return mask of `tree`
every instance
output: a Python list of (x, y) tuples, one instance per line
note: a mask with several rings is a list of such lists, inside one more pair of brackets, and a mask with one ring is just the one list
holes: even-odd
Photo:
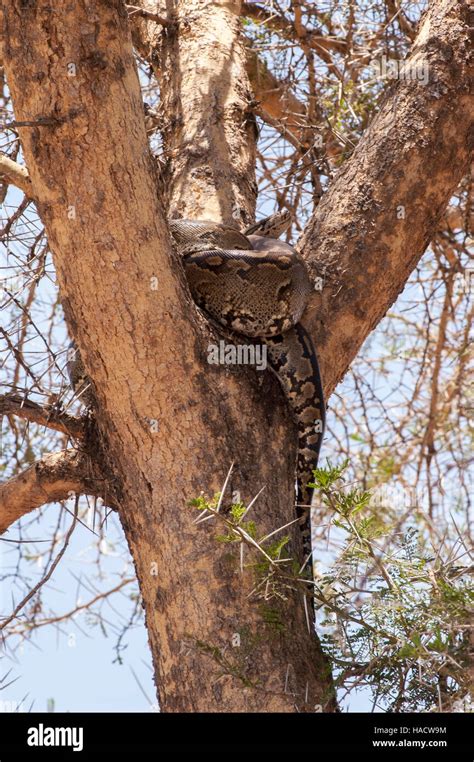
[[(439, 0), (426, 11), (417, 34), (408, 18), (398, 13), (398, 23), (413, 42), (403, 75), (390, 87), (353, 151), (338, 142), (336, 125), (326, 125), (314, 73), (315, 55), (340, 76), (333, 54), (358, 51), (352, 86), (376, 49), (375, 39), (363, 49), (358, 34), (334, 40), (327, 17), (327, 38), (315, 24), (313, 7), (293, 2), (289, 27), (280, 8), (273, 15), (261, 4), (219, 1), (209, 5), (188, 1), (178, 3), (147, 3), (127, 8), (121, 2), (79, 3), (58, 11), (43, 1), (33, 6), (14, 1), (5, 11), (5, 69), (27, 171), (9, 158), (2, 160), (3, 175), (34, 201), (48, 236), (68, 330), (78, 343), (98, 400), (94, 418), (82, 422), (6, 395), (7, 411), (67, 431), (76, 445), (62, 453), (49, 454), (3, 485), (0, 500), (1, 528), (43, 503), (75, 493), (96, 495), (117, 509), (136, 566), (161, 704), (164, 711), (313, 711), (316, 704), (326, 711), (336, 708), (330, 665), (307, 621), (298, 588), (274, 604), (284, 628), (270, 626), (258, 601), (248, 597), (254, 583), (252, 569), (241, 570), (232, 549), (215, 541), (215, 532), (195, 524), (189, 498), (220, 491), (232, 465), (229, 487), (246, 505), (266, 486), (251, 510), (261, 536), (293, 522), (294, 431), (277, 383), (265, 378), (263, 390), (251, 372), (209, 371), (205, 351), (214, 333), (192, 302), (179, 264), (173, 256), (166, 224), (167, 214), (250, 224), (256, 214), (256, 115), (263, 119), (295, 148), (296, 168), (309, 183), (314, 208), (298, 244), (316, 287), (303, 321), (318, 348), (327, 397), (333, 392), (365, 340), (395, 300), (436, 231), (450, 199), (469, 168), (472, 108), (469, 101), (468, 8), (452, 0)], [(240, 15), (266, 24), (270, 35), (289, 35), (304, 53), (309, 85), (305, 103), (292, 94), (244, 39)], [(162, 157), (154, 162), (147, 141), (140, 88), (131, 37), (139, 54), (150, 63), (159, 82)], [(229, 659), (223, 655), (237, 633), (241, 643)], [(294, 524), (288, 528), (292, 549), (301, 546)], [(417, 74), (425, 65), (430, 75), (424, 85)], [(222, 680), (208, 679), (217, 669)]]

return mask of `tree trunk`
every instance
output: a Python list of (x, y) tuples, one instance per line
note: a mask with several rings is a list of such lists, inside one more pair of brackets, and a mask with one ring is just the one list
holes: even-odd
[[(161, 183), (167, 191), (172, 216), (210, 219), (231, 224), (250, 224), (254, 219), (256, 197), (255, 160), (256, 125), (251, 106), (252, 95), (246, 72), (246, 54), (240, 34), (240, 0), (217, 0), (212, 3), (204, 3), (200, 0), (185, 0), (172, 4), (174, 27), (159, 38), (160, 88), (165, 155), (168, 159)], [(159, 10), (165, 14), (169, 3), (159, 3)]]
[(19, 128), (35, 199), (49, 237), (66, 317), (83, 355), (84, 364), (93, 381), (98, 401), (97, 422), (106, 473), (115, 475), (121, 518), (138, 575), (161, 705), (164, 711), (312, 711), (317, 704), (328, 710), (334, 706), (330, 674), (316, 638), (309, 633), (300, 591), (274, 607), (279, 625), (268, 623), (260, 601), (248, 597), (255, 581), (250, 569), (241, 574), (238, 550), (215, 541), (221, 528), (210, 522), (194, 526), (195, 513), (186, 503), (202, 491), (210, 495), (221, 487), (231, 463), (235, 463), (229, 492), (238, 490), (246, 503), (265, 486), (251, 513), (262, 535), (294, 519), (293, 506), (295, 452), (292, 427), (276, 382), (265, 378), (261, 389), (254, 373), (244, 371), (232, 372), (206, 364), (209, 329), (191, 301), (179, 265), (173, 260), (146, 139), (141, 98), (125, 12), (121, 2), (98, 3), (92, 13), (86, 0), (56, 11), (45, 1), (26, 7), (19, 1), (10, 4), (5, 13), (6, 34), (5, 61), (17, 121), (37, 121), (37, 126)]

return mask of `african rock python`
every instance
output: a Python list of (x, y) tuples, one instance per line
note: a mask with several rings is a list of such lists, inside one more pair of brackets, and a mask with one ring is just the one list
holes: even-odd
[[(317, 359), (310, 337), (299, 323), (311, 290), (311, 285), (304, 263), (293, 247), (277, 239), (291, 223), (290, 214), (279, 213), (263, 219), (243, 232), (215, 222), (178, 219), (169, 221), (170, 230), (182, 259), (193, 299), (214, 322), (226, 329), (246, 337), (246, 341), (266, 343), (269, 364), (281, 383), (298, 428), (297, 493), (297, 514), (302, 528), (305, 554), (311, 554), (311, 541), (309, 513), (312, 491), (307, 485), (313, 478), (312, 472), (317, 464), (325, 423), (325, 408)], [(79, 354), (72, 342), (73, 357), (67, 365), (72, 386), (87, 406), (92, 403), (91, 384), (85, 374)]]
[(313, 480), (313, 471), (317, 463), (324, 430), (325, 410), (319, 367), (311, 338), (299, 323), (311, 291), (311, 284), (303, 261), (292, 246), (277, 239), (292, 222), (289, 214), (279, 213), (264, 219), (242, 232), (234, 228), (209, 221), (170, 220), (170, 230), (182, 257), (189, 286), (195, 302), (217, 323), (254, 341), (266, 343), (269, 363), (281, 383), (298, 428), (297, 495), (297, 513), (302, 527), (305, 555), (311, 554), (311, 539), (309, 513), (312, 491), (307, 485)]

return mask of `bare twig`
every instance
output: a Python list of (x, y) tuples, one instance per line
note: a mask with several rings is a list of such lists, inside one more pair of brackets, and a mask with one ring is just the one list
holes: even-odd
[(78, 439), (82, 439), (85, 435), (83, 419), (77, 417), (50, 407), (43, 406), (19, 395), (11, 394), (0, 395), (0, 415), (14, 415), (18, 417), (66, 434)]
[(31, 181), (29, 177), (28, 170), (23, 166), (12, 160), (7, 155), (0, 155), (0, 177), (9, 184), (15, 185), (18, 188), (23, 191), (28, 198), (32, 198), (32, 188)]
[(114, 504), (112, 492), (107, 483), (99, 474), (92, 461), (87, 455), (76, 450), (72, 449), (45, 455), (30, 467), (0, 485), (0, 535), (12, 524), (27, 513), (48, 503), (66, 500), (73, 494), (87, 494), (103, 498), (112, 508)]

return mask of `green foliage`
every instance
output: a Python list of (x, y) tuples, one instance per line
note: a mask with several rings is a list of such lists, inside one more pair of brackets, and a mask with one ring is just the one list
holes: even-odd
[(225, 526), (226, 532), (215, 535), (216, 542), (230, 544), (239, 544), (242, 548), (246, 547), (248, 558), (242, 566), (253, 571), (255, 579), (255, 586), (251, 593), (253, 597), (267, 601), (276, 598), (286, 600), (288, 591), (302, 584), (298, 578), (299, 566), (289, 555), (287, 547), (290, 539), (288, 535), (278, 536), (280, 530), (258, 539), (259, 535), (255, 521), (247, 518), (248, 508), (240, 502), (234, 503), (227, 510), (218, 510), (219, 504), (219, 494), (209, 501), (202, 496), (189, 501), (189, 505), (202, 513), (213, 515), (215, 519)]
[(473, 600), (472, 588), (468, 582), (468, 570), (454, 565), (451, 560), (444, 560), (441, 552), (433, 554), (421, 529), (415, 526), (399, 527), (397, 533), (372, 509), (370, 492), (344, 488), (344, 472), (348, 465), (346, 461), (342, 466), (316, 470), (314, 484), (322, 502), (334, 511), (332, 525), (337, 528), (340, 547), (337, 563), (315, 581), (319, 620), (324, 629), (323, 642), (336, 667), (338, 685), (346, 691), (364, 686), (372, 691), (374, 702), (390, 711), (426, 711), (449, 707), (457, 700), (463, 700), (469, 689), (467, 674), (469, 642), (468, 631)]
[(220, 493), (215, 493), (214, 498), (210, 499), (205, 498), (203, 494), (202, 494), (196, 498), (191, 499), (188, 504), (190, 506), (195, 508), (200, 511), (213, 510), (217, 507), (220, 497)]
[(216, 536), (217, 541), (225, 543), (242, 542), (242, 534), (237, 531), (237, 527), (247, 533), (251, 538), (255, 538), (256, 534), (256, 529), (255, 522), (251, 520), (243, 522), (243, 519), (247, 511), (246, 505), (240, 503), (232, 504), (229, 513), (229, 517), (230, 531), (226, 534), (222, 535), (222, 534)]

